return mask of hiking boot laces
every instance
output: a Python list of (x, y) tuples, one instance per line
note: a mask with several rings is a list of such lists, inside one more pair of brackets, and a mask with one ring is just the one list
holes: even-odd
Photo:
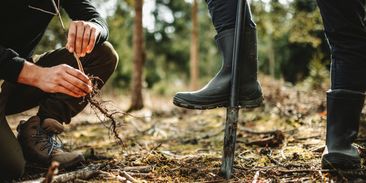
[(53, 153), (51, 152), (53, 152), (58, 149), (61, 149), (63, 145), (62, 140), (56, 134), (52, 133), (48, 133), (43, 129), (40, 127), (37, 128), (37, 133), (33, 135), (32, 136), (35, 142), (35, 144), (39, 144), (39, 143), (43, 144), (40, 150), (43, 151), (44, 151), (46, 148), (49, 156)]

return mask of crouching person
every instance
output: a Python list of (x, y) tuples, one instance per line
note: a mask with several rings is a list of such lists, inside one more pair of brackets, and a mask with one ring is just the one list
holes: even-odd
[[(85, 158), (79, 153), (64, 151), (57, 135), (63, 132), (63, 124), (68, 124), (75, 115), (82, 111), (87, 104), (83, 97), (92, 92), (92, 82), (88, 76), (94, 76), (101, 79), (97, 86), (101, 88), (114, 71), (118, 61), (118, 57), (112, 45), (106, 41), (108, 34), (108, 27), (89, 0), (55, 0), (56, 5), (64, 9), (72, 20), (68, 32), (68, 38), (66, 48), (62, 48), (45, 53), (40, 56), (31, 58), (33, 52), (54, 15), (52, 12), (56, 12), (52, 1), (21, 1), (5, 0), (0, 7), (0, 16), (4, 18), (0, 32), (0, 79), (6, 80), (1, 87), (0, 100), (0, 181), (16, 179), (22, 176), (26, 161), (48, 166), (51, 161), (57, 161), (65, 168), (79, 164)], [(4, 116), (23, 112), (39, 105), (39, 110), (37, 114), (26, 121), (22, 121), (17, 128), (18, 132), (17, 139), (13, 134)], [(77, 62), (74, 57), (74, 53), (79, 57), (84, 68), (85, 73), (78, 70)]]
[(365, 7), (365, 1), (353, 0), (346, 1), (340, 0), (317, 0), (322, 15), (325, 28), (325, 32), (330, 44), (332, 56), (331, 71), (331, 88), (327, 93), (327, 121), (326, 146), (322, 158), (322, 167), (332, 169), (352, 169), (361, 167), (361, 159), (357, 148), (351, 144), (356, 140), (359, 128), (360, 116), (364, 104), (366, 85), (366, 33), (365, 18), (366, 14)]

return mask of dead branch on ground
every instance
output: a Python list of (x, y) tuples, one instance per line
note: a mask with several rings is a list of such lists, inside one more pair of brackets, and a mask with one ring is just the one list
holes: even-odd
[(44, 180), (43, 179), (42, 183), (50, 183), (52, 182), (54, 177), (58, 172), (59, 163), (57, 162), (52, 162), (50, 167), (49, 168)]

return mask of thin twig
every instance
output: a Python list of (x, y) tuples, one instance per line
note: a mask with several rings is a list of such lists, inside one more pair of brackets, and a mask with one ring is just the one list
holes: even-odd
[[(59, 8), (57, 7), (55, 2), (52, 0), (52, 3), (55, 9), (57, 17), (58, 17), (59, 21), (61, 24), (64, 34), (66, 38), (67, 41), (68, 35), (67, 37), (67, 32), (63, 21), (61, 15)], [(73, 55), (77, 63), (78, 67), (79, 70), (83, 73), (85, 73), (81, 62), (79, 58), (74, 51)]]
[(315, 138), (319, 138), (322, 136), (320, 135), (312, 135), (314, 136), (302, 137), (294, 137), (296, 141), (297, 140), (305, 140)]
[[(59, 183), (69, 182), (78, 179), (87, 180), (96, 175), (99, 174), (99, 169), (101, 168), (102, 164), (92, 164), (82, 169), (67, 173), (58, 175), (53, 177), (53, 182), (61, 182)], [(41, 178), (41, 179), (25, 181), (21, 183), (29, 183), (40, 182), (44, 181), (44, 178)]]
[(257, 183), (258, 182), (259, 174), (260, 176), (260, 171), (257, 171), (255, 174), (254, 178), (253, 179), (252, 183)]
[(54, 16), (58, 14), (45, 10), (41, 9), (42, 8), (38, 8), (30, 5), (28, 7), (35, 10), (41, 11), (41, 12), (49, 14)]
[(102, 175), (104, 175), (112, 179), (114, 179), (120, 182), (126, 182), (127, 180), (127, 178), (123, 177), (122, 177), (119, 175), (115, 175), (111, 173), (105, 171), (99, 170), (98, 173)]
[(137, 182), (137, 180), (130, 175), (125, 171), (122, 171), (123, 176), (129, 180), (130, 181), (134, 183), (135, 182)]
[(44, 180), (43, 179), (42, 183), (51, 183), (53, 180), (53, 178), (58, 172), (59, 163), (57, 162), (52, 162), (50, 167), (49, 168)]
[(152, 166), (148, 165), (150, 166), (144, 166), (128, 167), (124, 167), (123, 170), (127, 172), (127, 171), (131, 171), (144, 172), (148, 172), (154, 167)]

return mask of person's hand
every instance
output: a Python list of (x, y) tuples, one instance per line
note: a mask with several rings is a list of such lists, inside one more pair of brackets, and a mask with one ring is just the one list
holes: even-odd
[(61, 93), (69, 95), (75, 97), (81, 97), (86, 95), (92, 92), (92, 84), (89, 78), (84, 74), (80, 71), (69, 66), (65, 64), (47, 68), (42, 68), (28, 62), (26, 62), (18, 78), (18, 82), (29, 85), (39, 88), (45, 92), (50, 93)]
[(67, 43), (66, 47), (70, 53), (76, 53), (78, 57), (84, 57), (86, 54), (91, 53), (94, 48), (97, 39), (101, 31), (100, 29), (102, 29), (96, 24), (91, 22), (83, 21), (72, 21), (69, 28)]

